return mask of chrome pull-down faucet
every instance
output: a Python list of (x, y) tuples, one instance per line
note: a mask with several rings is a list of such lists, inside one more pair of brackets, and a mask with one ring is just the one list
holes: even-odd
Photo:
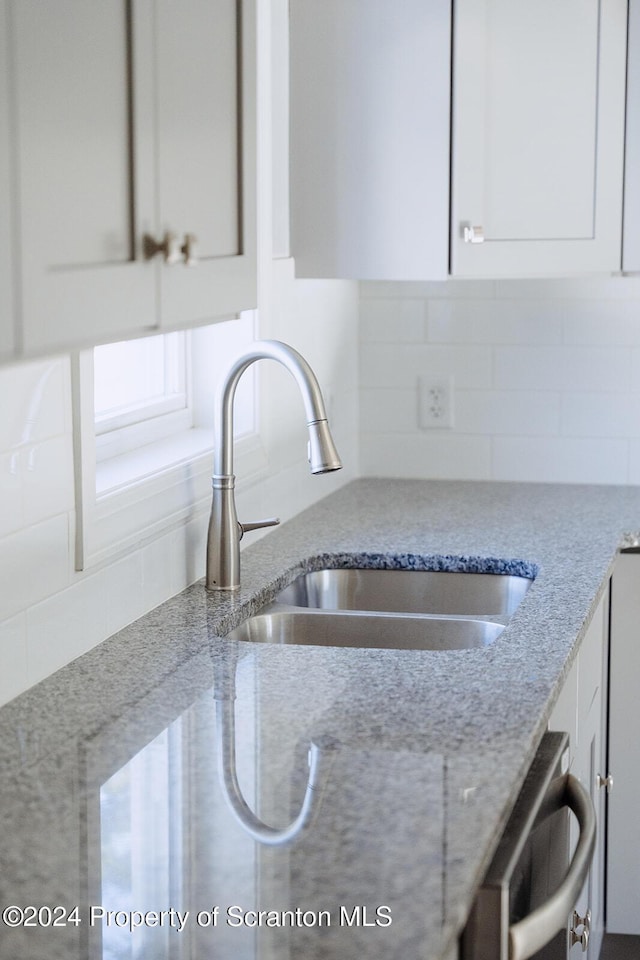
[(244, 371), (254, 362), (261, 359), (273, 359), (283, 364), (293, 375), (300, 389), (305, 408), (309, 433), (308, 457), (313, 474), (339, 470), (342, 465), (331, 437), (320, 387), (310, 366), (295, 349), (279, 341), (258, 341), (245, 353), (235, 360), (220, 383), (216, 396), (214, 427), (214, 470), (212, 478), (213, 493), (207, 545), (206, 589), (232, 591), (238, 589), (240, 584), (240, 539), (245, 531), (279, 523), (276, 518), (242, 525), (238, 522), (234, 495), (235, 477), (233, 473), (233, 405), (236, 387)]

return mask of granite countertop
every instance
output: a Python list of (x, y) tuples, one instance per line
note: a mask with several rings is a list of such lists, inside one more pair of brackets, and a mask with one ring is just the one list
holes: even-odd
[[(45, 907), (30, 925), (8, 926), (32, 914), (9, 913), (0, 922), (0, 958), (130, 957), (133, 942), (155, 958), (278, 958), (440, 960), (455, 942), (547, 722), (551, 709), (621, 546), (640, 529), (640, 488), (363, 479), (350, 484), (243, 551), (241, 592), (235, 598), (214, 598), (197, 583), (0, 710), (0, 907)], [(222, 637), (303, 570), (350, 563), (355, 556), (360, 563), (506, 569), (537, 571), (535, 581), (498, 640), (486, 648), (443, 652), (288, 646), (234, 642)], [(221, 790), (219, 772), (223, 763), (235, 765), (245, 819), (257, 818), (280, 834), (303, 812), (304, 825), (285, 843), (264, 843), (239, 824)]]

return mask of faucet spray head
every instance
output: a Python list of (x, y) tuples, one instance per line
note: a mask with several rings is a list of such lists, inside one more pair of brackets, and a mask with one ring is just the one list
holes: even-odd
[(312, 474), (319, 474), (338, 470), (342, 468), (342, 463), (335, 447), (327, 419), (313, 421), (308, 424), (309, 435), (308, 452), (308, 457)]

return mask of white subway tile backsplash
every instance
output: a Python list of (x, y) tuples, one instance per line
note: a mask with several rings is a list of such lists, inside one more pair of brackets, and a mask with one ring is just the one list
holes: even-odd
[(558, 435), (560, 427), (561, 407), (561, 398), (559, 393), (550, 391), (471, 391), (461, 390), (456, 392), (454, 397), (455, 419), (455, 429), (463, 434), (496, 435)]
[(0, 540), (0, 582), (2, 586), (0, 593), (0, 619), (6, 619), (68, 586), (71, 566), (67, 515), (60, 515), (44, 522), (27, 527)]
[(10, 366), (0, 370), (0, 409), (2, 413), (0, 420), (0, 451), (10, 451), (65, 432), (70, 427), (66, 412), (68, 394), (66, 388), (69, 365), (65, 357)]
[(508, 481), (525, 481), (618, 484), (627, 482), (629, 454), (627, 441), (555, 437), (494, 437), (493, 442), (493, 458), (492, 477), (497, 480)]
[(430, 342), (448, 343), (511, 344), (556, 344), (561, 342), (562, 334), (563, 306), (558, 302), (544, 302), (543, 310), (538, 303), (524, 304), (508, 300), (457, 299), (453, 300), (433, 300), (428, 303), (427, 320), (428, 338)]
[(27, 665), (26, 624), (25, 614), (21, 614), (13, 618), (0, 622), (0, 706), (25, 690), (29, 686)]
[(363, 302), (361, 314), (361, 336), (364, 341), (374, 343), (419, 343), (425, 340), (426, 305), (424, 300), (416, 299), (371, 299)]
[(360, 283), (360, 292), (361, 302), (378, 297), (395, 299), (400, 300), (404, 298), (420, 298), (425, 300), (462, 298), (466, 299), (491, 298), (495, 297), (495, 281), (486, 279), (468, 280), (449, 279), (445, 281), (407, 282), (387, 281), (365, 281)]
[(22, 480), (24, 504), (24, 520), (26, 524), (33, 524), (50, 517), (73, 509), (73, 496), (74, 486), (72, 440), (70, 435), (66, 434), (22, 448), (18, 454)]
[(361, 457), (363, 474), (373, 476), (446, 479), (489, 479), (491, 474), (491, 442), (488, 438), (439, 433), (433, 432), (413, 436), (395, 433), (361, 434)]
[[(454, 465), (460, 445), (471, 437), (489, 442), (491, 453), (488, 465), (481, 456), (459, 464), (460, 477), (603, 483), (640, 483), (640, 278), (596, 277), (584, 278), (480, 281), (424, 284), (361, 283), (361, 309), (392, 314), (394, 298), (398, 304), (423, 299), (427, 317), (424, 343), (407, 346), (397, 340), (384, 346), (371, 342), (364, 324), (361, 332), (360, 373), (363, 470), (374, 469), (379, 453), (394, 433), (399, 435), (396, 472), (409, 471), (411, 475), (444, 476), (440, 464)], [(415, 412), (414, 385), (418, 372), (454, 377), (454, 429), (433, 433), (411, 426)], [(426, 446), (439, 449), (437, 458), (427, 456)], [(410, 450), (412, 430), (415, 452)]]
[(21, 529), (24, 525), (24, 519), (21, 472), (19, 458), (19, 454), (14, 451), (0, 454), (0, 538)]
[(640, 300), (640, 277), (585, 276), (569, 278), (502, 279), (495, 281), (495, 295), (499, 297), (516, 298), (521, 301), (541, 299), (560, 299), (585, 301), (600, 300), (612, 301), (621, 300)]
[(570, 347), (564, 346), (552, 347), (530, 346), (507, 347), (497, 346), (494, 352), (494, 387), (507, 390), (539, 390), (566, 391), (595, 389), (607, 391), (629, 389), (631, 385), (631, 360), (630, 351), (622, 347)]
[(640, 439), (640, 392), (636, 393), (581, 393), (577, 392), (562, 395), (562, 434), (567, 436), (584, 437), (621, 438), (633, 438)]
[(456, 386), (464, 389), (491, 387), (492, 363), (491, 348), (485, 346), (413, 344), (396, 345), (363, 343), (360, 349), (360, 389), (381, 387), (394, 388), (406, 388), (407, 383), (415, 383), (419, 374), (432, 373), (440, 375), (453, 375)]
[(100, 575), (105, 605), (106, 629), (105, 637), (111, 635), (136, 619), (149, 608), (143, 589), (143, 566), (142, 551), (138, 550), (118, 561), (109, 565)]
[[(180, 550), (176, 530), (171, 532), (152, 542), (142, 549), (142, 582), (146, 607), (151, 609), (163, 602), (166, 598), (184, 588), (188, 584), (179, 580), (178, 572), (184, 564), (183, 551)], [(176, 586), (179, 581), (181, 586)]]
[(366, 433), (415, 433), (417, 425), (417, 382), (413, 387), (409, 384), (407, 389), (362, 389), (360, 399), (360, 422), (361, 430)]
[(629, 468), (628, 483), (635, 485), (640, 485), (640, 439), (629, 440)]
[(640, 349), (636, 348), (632, 348), (629, 352), (630, 356), (631, 372), (631, 391), (640, 391)]
[(102, 574), (96, 575), (79, 580), (71, 586), (42, 602), (30, 607), (27, 612), (27, 650), (29, 683), (34, 684), (90, 649), (107, 636), (107, 607), (108, 599)]
[(616, 345), (626, 347), (640, 347), (640, 301), (619, 301), (594, 300), (571, 302), (565, 316), (563, 326), (563, 340), (568, 345), (589, 345), (601, 347), (610, 347)]

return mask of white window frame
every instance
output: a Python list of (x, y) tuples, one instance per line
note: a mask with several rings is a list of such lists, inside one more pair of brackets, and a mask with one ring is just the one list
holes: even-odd
[[(72, 376), (75, 489), (75, 570), (80, 571), (101, 567), (122, 557), (189, 521), (201, 519), (204, 528), (210, 510), (213, 457), (212, 388), (237, 350), (229, 347), (232, 320), (190, 331), (195, 343), (192, 350), (193, 391), (199, 410), (193, 425), (131, 451), (98, 462), (96, 458), (96, 438), (94, 418), (93, 350), (77, 351), (71, 357)], [(253, 427), (235, 442), (234, 453), (240, 489), (257, 482), (267, 474), (268, 460), (259, 418), (258, 383), (254, 387)], [(256, 337), (257, 312), (250, 311), (238, 318), (244, 321), (248, 343)], [(255, 365), (243, 376), (243, 381), (258, 376)]]
[(193, 424), (191, 381), (191, 331), (177, 331), (156, 336), (162, 341), (164, 367), (175, 366), (176, 390), (169, 395), (165, 394), (117, 411), (95, 416), (96, 458), (98, 463), (191, 428)]

